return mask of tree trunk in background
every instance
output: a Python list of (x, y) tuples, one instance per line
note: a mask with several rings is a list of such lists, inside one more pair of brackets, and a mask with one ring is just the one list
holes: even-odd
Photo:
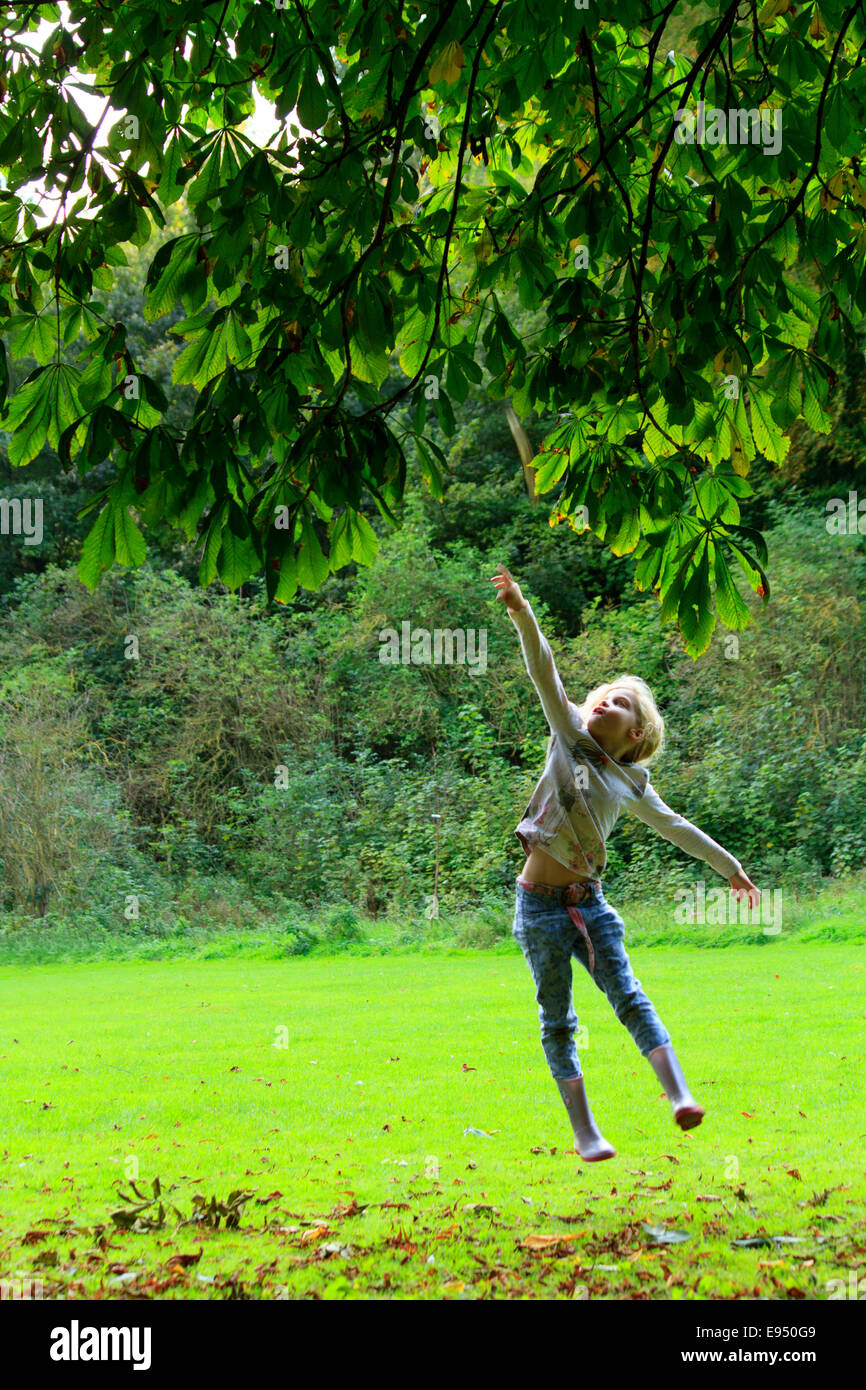
[(507, 419), (520, 456), (528, 496), (533, 503), (537, 502), (537, 497), (535, 493), (535, 484), (536, 468), (532, 466), (534, 451), (527, 434), (511, 406), (506, 406), (505, 410)]

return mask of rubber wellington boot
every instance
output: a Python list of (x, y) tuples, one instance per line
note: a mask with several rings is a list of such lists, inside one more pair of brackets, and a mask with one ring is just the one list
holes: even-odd
[(652, 1050), (647, 1057), (663, 1086), (672, 1107), (676, 1123), (685, 1131), (700, 1124), (705, 1112), (704, 1108), (697, 1103), (690, 1092), (672, 1045), (668, 1043)]
[(560, 1094), (568, 1112), (574, 1135), (574, 1149), (584, 1161), (597, 1161), (614, 1157), (616, 1152), (601, 1133), (592, 1114), (586, 1095), (583, 1075), (579, 1077), (564, 1079), (556, 1079)]

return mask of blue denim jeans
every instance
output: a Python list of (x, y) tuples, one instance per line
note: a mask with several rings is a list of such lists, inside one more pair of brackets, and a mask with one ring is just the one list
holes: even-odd
[[(586, 941), (565, 906), (565, 890), (543, 896), (524, 888), (518, 880), (512, 936), (519, 942), (536, 986), (542, 1046), (553, 1079), (577, 1078), (582, 1072), (573, 1035), (578, 1026), (572, 995), (572, 955), (590, 972), (590, 960)], [(594, 879), (579, 904), (579, 915), (587, 929), (594, 956), (592, 978), (607, 997), (618, 1019), (625, 1025), (643, 1056), (671, 1039), (631, 967), (624, 945), (624, 924), (619, 914), (605, 900), (600, 881)]]

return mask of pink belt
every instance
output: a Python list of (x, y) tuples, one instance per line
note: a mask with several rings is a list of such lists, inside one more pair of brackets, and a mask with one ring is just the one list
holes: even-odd
[(584, 919), (576, 904), (600, 889), (600, 880), (583, 880), (559, 887), (532, 883), (518, 877), (516, 882), (525, 889), (538, 894), (555, 896), (561, 904), (565, 906), (572, 920), (584, 938), (587, 946), (590, 974), (594, 975), (594, 951)]

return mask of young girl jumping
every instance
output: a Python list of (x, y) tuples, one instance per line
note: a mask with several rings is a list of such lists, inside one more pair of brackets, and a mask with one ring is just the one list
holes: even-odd
[(567, 699), (550, 650), (531, 608), (508, 570), (500, 563), (493, 581), (519, 633), (525, 662), (551, 730), (545, 768), (515, 832), (528, 858), (518, 880), (513, 935), (521, 946), (536, 986), (542, 1047), (572, 1124), (575, 1150), (586, 1162), (612, 1158), (616, 1151), (602, 1135), (590, 1110), (573, 1035), (579, 1023), (573, 1006), (571, 956), (575, 956), (588, 971), (654, 1069), (671, 1104), (675, 1120), (683, 1130), (699, 1125), (705, 1112), (690, 1093), (667, 1032), (632, 970), (624, 945), (624, 921), (603, 897), (601, 878), (606, 862), (605, 842), (623, 808), (726, 877), (737, 897), (746, 892), (752, 905), (759, 894), (736, 859), (702, 831), (669, 808), (651, 786), (646, 765), (662, 745), (665, 727), (646, 682), (629, 674), (593, 690), (580, 708)]

